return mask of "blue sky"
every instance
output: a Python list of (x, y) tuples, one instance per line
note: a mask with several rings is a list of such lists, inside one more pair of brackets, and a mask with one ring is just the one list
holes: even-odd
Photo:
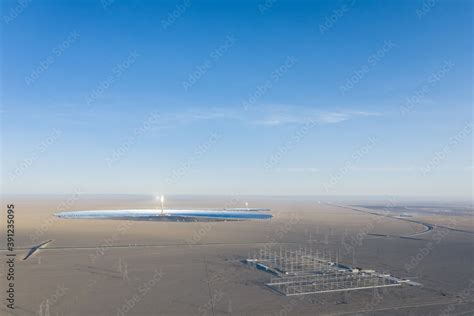
[(8, 193), (67, 193), (77, 189), (88, 193), (203, 194), (390, 195), (464, 198), (472, 196), (472, 32), (472, 2), (466, 1), (228, 1), (146, 1), (105, 0), (101, 1), (2, 1), (1, 97), (2, 133), (2, 191)]

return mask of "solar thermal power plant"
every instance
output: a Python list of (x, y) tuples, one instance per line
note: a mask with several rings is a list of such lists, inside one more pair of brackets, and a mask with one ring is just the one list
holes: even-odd
[(56, 213), (55, 216), (59, 218), (72, 219), (118, 219), (160, 221), (182, 221), (186, 222), (213, 221), (244, 220), (249, 220), (268, 219), (273, 218), (271, 214), (265, 213), (271, 210), (267, 208), (234, 208), (212, 209), (183, 209), (179, 210), (173, 209), (164, 209), (164, 196), (160, 196), (161, 209), (137, 209), (115, 210), (95, 210), (65, 211)]
[(257, 213), (256, 209), (253, 211), (242, 211), (226, 210), (222, 211), (204, 210), (165, 210), (164, 213), (153, 209), (144, 209), (140, 210), (93, 210), (75, 211), (61, 212), (54, 215), (60, 218), (77, 219), (120, 219), (139, 220), (162, 221), (188, 221), (233, 220), (271, 219), (272, 215), (270, 214), (265, 214)]

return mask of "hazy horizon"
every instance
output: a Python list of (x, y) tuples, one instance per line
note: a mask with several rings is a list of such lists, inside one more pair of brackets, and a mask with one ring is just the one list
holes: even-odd
[[(236, 206), (240, 205), (244, 206), (248, 200), (269, 198), (291, 200), (303, 200), (308, 199), (316, 202), (327, 203), (349, 202), (353, 203), (358, 202), (365, 202), (370, 203), (375, 202), (386, 203), (387, 206), (392, 205), (407, 205), (407, 203), (413, 203), (417, 204), (422, 203), (459, 203), (463, 204), (466, 203), (471, 205), (474, 201), (472, 197), (419, 196), (375, 195), (277, 195), (255, 194), (194, 194), (190, 193), (188, 194), (168, 194), (164, 195), (165, 201), (173, 203), (182, 199), (197, 199), (220, 198), (231, 198), (233, 202)], [(133, 193), (94, 193), (75, 191), (76, 192), (50, 193), (33, 193), (29, 194), (21, 193), (15, 193), (1, 194), (0, 197), (5, 198), (18, 197), (23, 198), (32, 197), (42, 199), (40, 198), (62, 197), (66, 199), (73, 197), (75, 199), (92, 199), (96, 198), (100, 199), (121, 198), (147, 198), (151, 200), (156, 200), (157, 205), (159, 205), (159, 197), (162, 195)]]

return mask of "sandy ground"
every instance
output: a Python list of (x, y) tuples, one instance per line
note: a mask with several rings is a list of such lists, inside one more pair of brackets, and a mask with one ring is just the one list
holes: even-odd
[[(59, 219), (52, 216), (56, 211), (65, 210), (124, 208), (153, 208), (158, 206), (154, 198), (141, 196), (101, 197), (94, 196), (18, 197), (2, 197), (1, 233), (4, 238), (6, 204), (15, 203), (16, 242), (17, 254), (15, 287), (16, 291), (16, 309), (14, 315), (295, 315), (353, 314), (380, 315), (405, 315), (474, 314), (474, 234), (436, 229), (412, 239), (398, 238), (423, 231), (424, 225), (366, 214), (309, 199), (281, 198), (197, 197), (169, 197), (166, 206), (170, 208), (199, 207), (240, 207), (248, 200), (251, 207), (270, 207), (275, 217), (269, 221), (206, 223), (181, 223), (77, 220)], [(346, 293), (312, 295), (293, 298), (280, 296), (264, 286), (270, 275), (247, 267), (240, 261), (267, 246), (290, 248), (308, 247), (340, 256), (342, 262), (387, 272), (423, 283), (423, 287), (402, 287), (376, 291), (368, 290)], [(50, 239), (54, 240), (48, 246), (25, 261), (21, 260), (29, 247)], [(5, 293), (5, 264), (2, 270), (1, 292)], [(470, 220), (470, 216), (458, 216), (457, 220), (464, 223)], [(0, 314), (11, 313), (2, 303)], [(423, 221), (428, 222), (432, 216), (423, 216)], [(385, 234), (391, 237), (382, 237), (369, 234)]]

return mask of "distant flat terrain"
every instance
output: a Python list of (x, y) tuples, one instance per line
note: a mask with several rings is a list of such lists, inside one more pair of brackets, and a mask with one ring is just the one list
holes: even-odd
[[(70, 203), (65, 203), (69, 197), (3, 197), (2, 204), (15, 203), (17, 260), (16, 267), (16, 309), (14, 315), (288, 315), (342, 315), (346, 314), (387, 315), (438, 315), (444, 312), (455, 315), (471, 315), (474, 310), (474, 235), (437, 228), (411, 239), (398, 238), (425, 231), (424, 224), (371, 214), (382, 209), (362, 203), (347, 203), (327, 204), (311, 198), (229, 197), (169, 197), (166, 206), (176, 208), (241, 207), (247, 200), (252, 207), (270, 207), (275, 218), (269, 221), (248, 222), (188, 223), (75, 220), (55, 218), (51, 215), (62, 210), (140, 208), (159, 208), (152, 196), (82, 196)], [(423, 287), (405, 286), (376, 291), (369, 290), (344, 293), (290, 297), (279, 296), (264, 285), (271, 275), (248, 267), (241, 262), (265, 247), (290, 248), (306, 247), (338, 255), (341, 262), (386, 272), (422, 283)], [(450, 217), (443, 212), (440, 216), (430, 212), (414, 212), (408, 219), (436, 224), (447, 223)], [(454, 219), (461, 229), (472, 229), (472, 215), (466, 209)], [(53, 241), (36, 251), (26, 260), (22, 260), (31, 248), (49, 240)], [(362, 208), (370, 213), (355, 211), (351, 207)], [(10, 313), (2, 304), (0, 314)], [(3, 294), (5, 285), (2, 274), (1, 290)], [(2, 223), (5, 223), (5, 210), (2, 210)], [(2, 238), (6, 230), (2, 224)], [(1, 256), (6, 252), (3, 244)]]

